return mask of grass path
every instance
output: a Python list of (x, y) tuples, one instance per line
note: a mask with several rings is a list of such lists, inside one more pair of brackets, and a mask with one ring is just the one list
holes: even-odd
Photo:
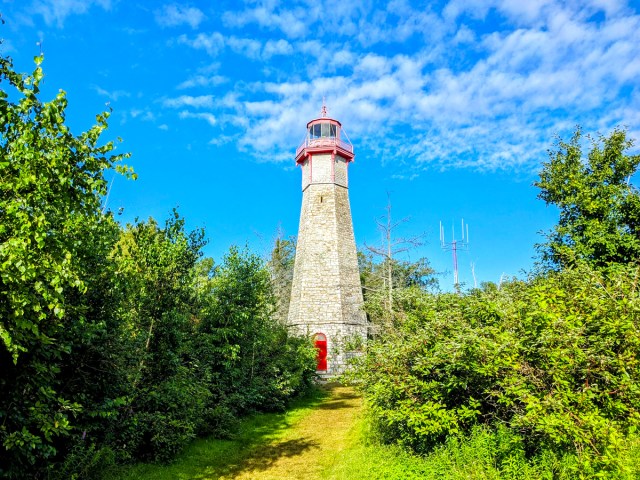
[(342, 451), (353, 441), (353, 432), (362, 411), (362, 400), (350, 387), (333, 386), (325, 388), (314, 396), (300, 401), (284, 414), (262, 414), (243, 421), (240, 431), (231, 440), (201, 439), (194, 441), (171, 465), (139, 464), (114, 470), (105, 474), (105, 480), (180, 480), (249, 479), (254, 480), (279, 479), (297, 479), (312, 480), (325, 478), (323, 473), (334, 469), (341, 460)]
[(321, 473), (332, 466), (349, 442), (349, 435), (361, 411), (362, 401), (350, 388), (336, 386), (329, 389), (329, 395), (309, 413), (303, 417), (280, 437), (267, 444), (255, 448), (248, 457), (241, 462), (227, 475), (220, 477), (221, 479), (254, 480), (298, 479), (311, 480), (323, 478)]

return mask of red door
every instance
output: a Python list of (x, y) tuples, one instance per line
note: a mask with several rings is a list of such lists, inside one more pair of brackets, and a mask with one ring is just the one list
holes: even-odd
[(314, 337), (314, 345), (317, 350), (317, 371), (327, 371), (327, 343), (326, 336), (321, 333), (317, 333)]

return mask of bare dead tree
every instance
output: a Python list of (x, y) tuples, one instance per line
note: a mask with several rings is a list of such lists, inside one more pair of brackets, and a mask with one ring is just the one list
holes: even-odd
[[(393, 294), (395, 289), (399, 287), (400, 280), (394, 282), (394, 270), (397, 270), (398, 263), (397, 256), (402, 253), (409, 251), (422, 245), (423, 243), (424, 234), (408, 237), (396, 236), (397, 229), (410, 220), (410, 217), (404, 217), (398, 220), (394, 220), (392, 214), (392, 206), (390, 193), (387, 191), (387, 204), (385, 208), (386, 212), (385, 214), (376, 219), (376, 225), (381, 234), (381, 241), (380, 245), (376, 246), (365, 244), (366, 249), (375, 256), (382, 259), (380, 263), (382, 268), (379, 275), (382, 286), (377, 286), (365, 285), (365, 289), (369, 289), (382, 290), (385, 298), (385, 308), (387, 315), (387, 322), (393, 322), (394, 310)], [(423, 266), (425, 262), (418, 262), (415, 266), (421, 265)]]
[(293, 275), (296, 247), (296, 241), (294, 237), (284, 238), (281, 229), (279, 228), (273, 243), (270, 255), (267, 261), (267, 267), (270, 274), (273, 291), (275, 297), (276, 309), (275, 314), (277, 319), (284, 324), (287, 320), (293, 280)]

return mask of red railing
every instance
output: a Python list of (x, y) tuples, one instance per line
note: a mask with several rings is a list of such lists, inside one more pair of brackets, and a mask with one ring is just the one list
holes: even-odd
[(324, 137), (311, 139), (306, 137), (299, 146), (296, 150), (296, 158), (304, 148), (309, 148), (338, 147), (343, 149), (353, 154), (353, 145), (350, 143), (338, 138), (332, 137)]

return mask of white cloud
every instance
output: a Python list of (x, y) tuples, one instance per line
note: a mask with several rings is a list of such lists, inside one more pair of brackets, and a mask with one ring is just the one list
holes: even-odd
[(99, 95), (108, 97), (112, 101), (116, 101), (120, 98), (126, 97), (130, 97), (132, 95), (128, 92), (123, 90), (119, 90), (109, 91), (102, 88), (96, 85), (91, 86)]
[(200, 112), (196, 113), (188, 111), (181, 111), (179, 114), (179, 118), (182, 119), (192, 118), (204, 120), (212, 126), (215, 126), (217, 122), (216, 118), (213, 114), (205, 112)]
[(472, 43), (476, 41), (476, 35), (470, 28), (463, 24), (460, 26), (452, 40), (453, 45), (468, 44)]
[(430, 6), (413, 8), (407, 1), (391, 1), (385, 6), (380, 2), (370, 2), (362, 0), (354, 0), (347, 2), (340, 0), (324, 0), (320, 2), (299, 1), (281, 2), (277, 0), (259, 0), (243, 10), (225, 12), (222, 18), (226, 25), (232, 28), (241, 28), (250, 25), (256, 25), (267, 30), (277, 30), (289, 39), (298, 40), (325, 39), (348, 36), (357, 40), (362, 46), (370, 46), (380, 42), (391, 43), (401, 43), (416, 35), (432, 40), (441, 37), (449, 27), (440, 20), (439, 16)]
[(236, 140), (236, 136), (223, 135), (219, 135), (211, 139), (208, 143), (211, 145), (218, 146), (230, 143)]
[(219, 54), (226, 48), (235, 53), (253, 60), (268, 60), (275, 56), (290, 55), (294, 52), (293, 46), (287, 41), (283, 39), (273, 40), (268, 40), (264, 45), (261, 41), (251, 38), (239, 37), (231, 35), (225, 36), (218, 32), (214, 32), (209, 34), (200, 33), (192, 39), (185, 35), (181, 35), (178, 39), (178, 43), (185, 44), (196, 49), (204, 49), (210, 55), (215, 56)]
[(153, 121), (156, 119), (155, 115), (152, 110), (146, 109), (142, 110), (138, 109), (132, 109), (129, 113), (130, 117), (134, 119), (138, 119), (144, 121)]
[(276, 40), (278, 41), (271, 40), (267, 41), (264, 47), (262, 55), (264, 59), (268, 59), (276, 55), (289, 55), (293, 53), (293, 48), (290, 43), (283, 39)]
[[(291, 151), (304, 133), (305, 121), (317, 116), (324, 95), (332, 115), (340, 120), (357, 143), (384, 159), (423, 168), (528, 169), (538, 161), (556, 134), (570, 132), (576, 124), (605, 131), (629, 118), (631, 132), (640, 130), (640, 116), (636, 110), (640, 88), (640, 16), (617, 1), (594, 0), (590, 2), (537, 0), (525, 4), (511, 0), (451, 0), (442, 12), (417, 9), (404, 0), (395, 0), (382, 9), (365, 2), (342, 3), (329, 0), (329, 4), (337, 9), (330, 26), (319, 6), (295, 2), (285, 4), (274, 1), (259, 1), (236, 15), (224, 15), (225, 22), (233, 28), (252, 24), (266, 30), (280, 29), (289, 40), (259, 35), (248, 39), (218, 32), (180, 40), (215, 56), (224, 50), (258, 61), (270, 60), (258, 74), (258, 81), (238, 82), (210, 109), (219, 126), (226, 125), (237, 134), (237, 145), (246, 152), (278, 151), (277, 159), (291, 160)], [(194, 77), (180, 85), (207, 87), (209, 77)], [(292, 17), (293, 30), (287, 33), (281, 21)], [(304, 31), (295, 25), (303, 23)]]
[(181, 108), (187, 106), (195, 108), (210, 108), (214, 106), (214, 100), (212, 95), (192, 96), (187, 95), (183, 95), (175, 98), (164, 99), (162, 104), (166, 107), (175, 108)]
[(226, 38), (225, 42), (228, 47), (233, 51), (240, 54), (252, 59), (256, 59), (260, 58), (262, 47), (261, 42), (253, 39), (245, 38), (240, 38), (233, 36)]
[(197, 8), (174, 4), (168, 4), (170, 5), (165, 5), (160, 9), (155, 11), (155, 20), (160, 26), (167, 27), (172, 27), (187, 24), (193, 29), (197, 28), (200, 23), (206, 18), (203, 12)]
[(224, 48), (225, 44), (224, 36), (218, 32), (214, 32), (209, 34), (200, 33), (195, 38), (191, 39), (184, 34), (178, 37), (178, 43), (185, 44), (193, 48), (205, 50), (209, 55), (215, 56)]
[(63, 27), (64, 21), (69, 15), (76, 14), (85, 14), (94, 6), (98, 6), (106, 10), (111, 8), (111, 0), (34, 0), (30, 9), (30, 13), (41, 15), (47, 25), (51, 25), (55, 24), (59, 27)]
[(181, 83), (176, 87), (179, 89), (184, 89), (196, 87), (203, 87), (216, 86), (220, 85), (229, 81), (227, 77), (219, 75), (206, 76), (204, 75), (197, 75), (188, 79)]
[(297, 7), (293, 9), (281, 9), (277, 7), (277, 2), (270, 0), (258, 2), (258, 6), (239, 12), (227, 12), (223, 15), (223, 19), (227, 25), (238, 27), (242, 27), (248, 24), (255, 23), (261, 26), (271, 29), (278, 29), (291, 38), (297, 38), (303, 36), (306, 32), (306, 28), (304, 20), (305, 16), (309, 15), (309, 11), (301, 7)]

